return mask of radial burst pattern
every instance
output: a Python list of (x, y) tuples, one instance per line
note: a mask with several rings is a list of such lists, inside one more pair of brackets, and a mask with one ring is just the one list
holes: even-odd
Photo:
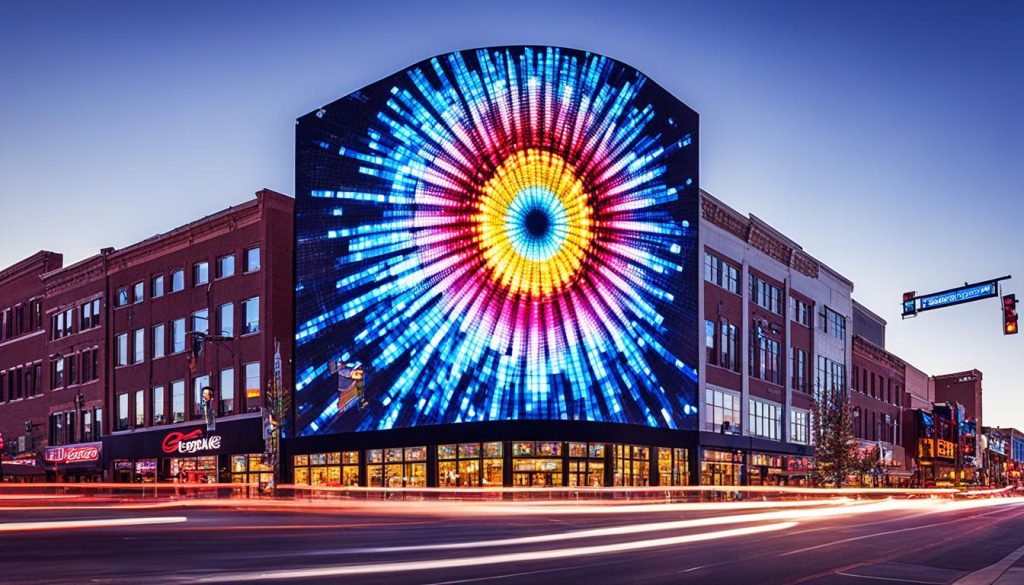
[[(671, 428), (692, 427), (696, 408), (696, 115), (634, 69), (600, 56), (556, 48), (504, 47), (446, 54), (409, 68), (299, 120), (297, 157), (296, 393), (298, 434), (487, 420), (548, 419), (620, 422)], [(329, 365), (359, 361), (365, 373), (365, 400), (347, 399)]]

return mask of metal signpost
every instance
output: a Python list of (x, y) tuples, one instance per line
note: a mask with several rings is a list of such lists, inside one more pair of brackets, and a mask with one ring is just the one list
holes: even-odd
[[(903, 319), (914, 317), (919, 313), (925, 311), (944, 308), (985, 299), (998, 297), (1000, 293), (999, 281), (1011, 279), (1010, 275), (971, 284), (965, 283), (964, 286), (929, 294), (919, 295), (914, 291), (904, 292), (902, 298), (902, 311), (901, 315)], [(1004, 313), (1004, 333), (1007, 333), (1005, 310), (1006, 301), (1005, 296), (1001, 309)], [(1016, 331), (1015, 319), (1012, 330)]]

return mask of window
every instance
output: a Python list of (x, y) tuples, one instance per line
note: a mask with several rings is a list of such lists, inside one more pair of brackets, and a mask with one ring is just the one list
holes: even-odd
[(723, 318), (721, 325), (721, 358), (719, 365), (724, 368), (739, 372), (740, 366), (738, 358), (739, 353), (737, 327), (726, 319)]
[(791, 409), (791, 442), (803, 444), (808, 444), (809, 440), (809, 412), (803, 410)]
[(233, 368), (229, 368), (220, 371), (220, 414), (225, 415), (231, 415), (234, 411), (235, 379), (235, 373)]
[(128, 428), (129, 420), (129, 397), (127, 393), (121, 393), (117, 395), (117, 415), (116, 419), (117, 425), (117, 430), (124, 430)]
[(715, 255), (705, 252), (704, 269), (704, 277), (706, 281), (718, 285), (735, 294), (739, 294), (739, 269), (726, 262), (721, 260)]
[(116, 366), (124, 366), (128, 364), (128, 333), (121, 333), (116, 336), (117, 358)]
[(185, 318), (180, 318), (172, 321), (172, 329), (171, 333), (172, 337), (172, 349), (171, 353), (179, 353), (185, 350)]
[(242, 310), (244, 321), (243, 330), (243, 334), (249, 334), (259, 331), (259, 298), (255, 297), (242, 302)]
[[(72, 309), (68, 309), (56, 314), (51, 317), (51, 339), (59, 339), (73, 334), (73, 318), (75, 311)], [(79, 327), (84, 329), (84, 326)]]
[(135, 427), (145, 427), (145, 390), (137, 390), (135, 393), (135, 415), (134, 419), (135, 423)]
[(845, 317), (823, 305), (822, 311), (819, 315), (820, 325), (821, 329), (829, 333), (834, 337), (841, 340), (846, 338), (846, 321)]
[(716, 389), (711, 387), (706, 387), (706, 414), (705, 429), (713, 432), (740, 433), (740, 396), (736, 393)]
[(811, 311), (810, 305), (801, 301), (793, 298), (793, 303), (792, 320), (805, 326), (810, 327), (811, 323), (810, 319)]
[(192, 331), (204, 334), (209, 334), (209, 313), (207, 309), (203, 309), (192, 313)]
[(781, 384), (781, 374), (779, 364), (779, 342), (768, 337), (767, 332), (762, 329), (755, 319), (750, 335), (749, 370), (750, 375), (775, 384)]
[(219, 333), (221, 336), (232, 337), (234, 334), (234, 319), (233, 304), (229, 302), (228, 304), (222, 305), (218, 308), (218, 320)]
[(816, 363), (815, 397), (819, 399), (825, 390), (834, 391), (845, 392), (846, 388), (846, 374), (845, 365), (833, 361), (823, 356), (818, 355)]
[(750, 296), (751, 300), (760, 306), (776, 314), (781, 315), (781, 290), (777, 287), (755, 276), (750, 276)]
[[(79, 383), (77, 367), (78, 356), (72, 355), (65, 358), (65, 372), (68, 385), (73, 385)], [(31, 384), (26, 384), (27, 387), (31, 388)], [(32, 395), (31, 389), (28, 395)]]
[(740, 290), (739, 277), (739, 272), (737, 268), (727, 263), (723, 262), (722, 265), (722, 287), (735, 294), (739, 294)]
[(194, 405), (193, 418), (202, 418), (203, 414), (202, 394), (204, 388), (209, 388), (210, 384), (208, 375), (193, 377), (193, 395)]
[(171, 285), (170, 292), (178, 292), (184, 290), (184, 273), (183, 269), (176, 269), (171, 272)]
[(152, 358), (159, 358), (165, 356), (165, 325), (161, 323), (153, 326), (152, 331)]
[(706, 281), (718, 285), (720, 282), (720, 277), (721, 261), (715, 256), (705, 251), (704, 260), (704, 277)]
[(261, 268), (260, 249), (258, 246), (245, 250), (245, 272), (251, 272), (259, 270)]
[(200, 286), (209, 282), (209, 269), (208, 262), (199, 262), (194, 264), (193, 269), (193, 286)]
[(216, 264), (216, 278), (225, 278), (233, 275), (235, 271), (235, 258), (233, 254), (224, 256), (218, 258)]
[(98, 348), (94, 348), (86, 350), (81, 353), (81, 382), (84, 383), (97, 379), (99, 375)]
[(807, 385), (806, 370), (807, 366), (806, 353), (803, 349), (797, 349), (793, 348), (791, 356), (792, 358), (791, 366), (792, 378), (792, 385), (793, 389), (803, 392), (807, 392)]
[(261, 389), (260, 364), (256, 362), (244, 364), (244, 378), (246, 399), (253, 401), (249, 404), (250, 410), (254, 410), (258, 409), (258, 400), (262, 394)]
[(749, 404), (750, 410), (749, 417), (750, 433), (753, 435), (775, 440), (780, 440), (781, 436), (781, 405), (774, 403), (765, 402), (760, 400), (750, 399)]
[(83, 304), (80, 309), (80, 314), (79, 321), (81, 330), (89, 329), (98, 326), (100, 323), (99, 306), (99, 299), (94, 300)]
[(152, 389), (152, 396), (151, 400), (152, 408), (151, 417), (153, 425), (161, 425), (166, 423), (164, 397), (164, 386), (157, 386)]
[(115, 297), (115, 307), (120, 307), (124, 306), (128, 304), (128, 291), (127, 287), (121, 287), (116, 290)]
[(707, 364), (715, 364), (717, 360), (716, 358), (715, 343), (715, 326), (714, 321), (706, 320), (705, 325), (705, 335), (706, 357)]
[(92, 411), (86, 410), (81, 411), (81, 430), (82, 436), (81, 438), (82, 442), (89, 442), (93, 440), (93, 433), (92, 424), (93, 415)]
[(132, 295), (133, 299), (133, 303), (139, 303), (143, 302), (144, 298), (144, 282), (138, 282), (133, 285), (133, 291)]
[(145, 329), (135, 329), (134, 334), (133, 346), (134, 352), (134, 358), (133, 363), (140, 363), (144, 361), (145, 357)]
[(171, 414), (172, 422), (183, 422), (185, 419), (185, 385), (184, 380), (178, 380), (171, 383), (171, 390), (172, 412)]
[(157, 275), (151, 278), (151, 296), (154, 298), (160, 297), (164, 295), (164, 275)]
[(93, 429), (92, 433), (94, 440), (100, 439), (102, 435), (102, 431), (103, 411), (102, 407), (96, 407), (93, 412), (94, 413), (93, 420)]
[(51, 361), (51, 370), (50, 374), (51, 380), (51, 390), (58, 389), (64, 387), (64, 358), (58, 358)]

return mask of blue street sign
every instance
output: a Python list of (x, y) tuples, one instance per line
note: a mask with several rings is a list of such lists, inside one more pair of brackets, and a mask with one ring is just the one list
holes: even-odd
[(919, 311), (930, 310), (997, 296), (999, 292), (995, 281), (973, 285), (918, 297)]

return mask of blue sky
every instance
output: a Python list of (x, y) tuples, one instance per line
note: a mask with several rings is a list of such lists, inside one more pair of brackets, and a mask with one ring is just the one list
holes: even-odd
[(976, 368), (985, 372), (985, 424), (1024, 426), (1024, 383), (1018, 366), (1024, 357), (1024, 335), (1002, 337), (997, 301), (984, 301), (900, 321), (899, 296), (903, 290), (931, 291), (1011, 273), (1007, 289), (1024, 297), (1024, 239), (1019, 224), (1024, 201), (1024, 4), (1008, 2), (794, 2), (754, 3), (732, 2), (375, 2), (349, 6), (339, 2), (317, 2), (285, 7), (243, 3), (165, 3), (158, 6), (92, 2), (2, 3), (0, 11), (0, 267), (44, 248), (62, 252), (69, 263), (107, 246), (123, 246), (243, 200), (263, 186), (292, 194), (294, 118), (427, 56), (475, 46), (534, 43), (588, 49), (625, 61), (646, 73), (701, 114), (702, 186), (731, 205), (763, 218), (856, 283), (855, 297), (888, 320), (888, 348), (931, 374)]

